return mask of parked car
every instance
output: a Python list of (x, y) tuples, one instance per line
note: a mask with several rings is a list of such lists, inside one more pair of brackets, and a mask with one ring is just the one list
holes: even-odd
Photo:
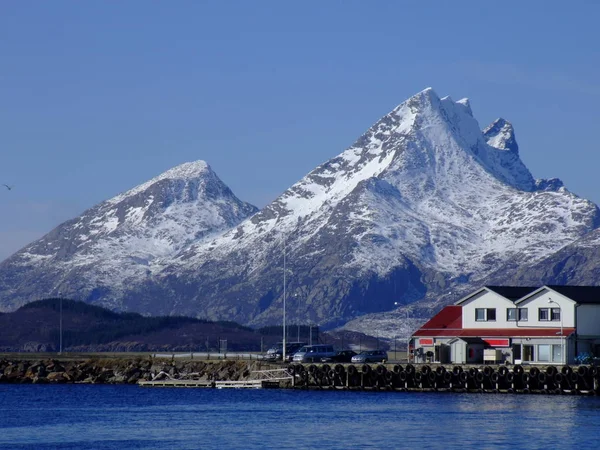
[(294, 354), (293, 361), (296, 362), (320, 362), (322, 358), (330, 357), (336, 354), (334, 350), (332, 345), (320, 344), (322, 345), (306, 345), (301, 348)]
[(340, 351), (338, 351), (335, 355), (328, 357), (324, 357), (320, 360), (323, 362), (347, 362), (351, 362), (352, 357), (356, 355), (357, 355), (357, 353), (351, 350), (344, 350)]
[(388, 360), (387, 352), (380, 350), (366, 350), (368, 351), (363, 351), (356, 355), (351, 358), (351, 363), (361, 363), (378, 362), (382, 362)]
[[(283, 356), (283, 343), (279, 342), (269, 349), (264, 357), (265, 360), (272, 361), (281, 361)], [(292, 361), (295, 353), (301, 348), (307, 344), (303, 342), (292, 342), (290, 343), (286, 343), (286, 361)]]

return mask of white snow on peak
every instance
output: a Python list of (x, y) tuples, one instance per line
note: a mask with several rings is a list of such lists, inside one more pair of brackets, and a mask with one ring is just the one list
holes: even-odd
[[(28, 264), (34, 261), (42, 261), (54, 270), (71, 270), (79, 268), (87, 273), (86, 282), (92, 286), (108, 286), (112, 289), (126, 289), (127, 284), (133, 280), (143, 280), (152, 273), (152, 265), (163, 259), (168, 259), (188, 245), (229, 229), (256, 212), (256, 208), (237, 199), (230, 190), (217, 176), (203, 160), (179, 165), (140, 185), (84, 212), (80, 217), (62, 224), (55, 230), (27, 247), (17, 255), (21, 264)], [(164, 179), (171, 182), (160, 184)], [(63, 257), (68, 252), (68, 259)]]
[(139, 185), (106, 201), (113, 204), (118, 203), (124, 199), (135, 195), (146, 190), (151, 186), (156, 183), (163, 180), (188, 180), (212, 173), (212, 170), (206, 162), (202, 160), (196, 160), (198, 161), (184, 163), (168, 170), (146, 182)]
[(462, 106), (465, 110), (465, 111), (468, 115), (473, 116), (473, 113), (471, 107), (470, 102), (468, 98), (464, 98), (457, 101), (456, 104)]
[(502, 150), (514, 151), (514, 152), (518, 153), (518, 148), (514, 134), (514, 130), (512, 124), (501, 118), (498, 118), (483, 131), (484, 136), (485, 136), (489, 145), (497, 149)]

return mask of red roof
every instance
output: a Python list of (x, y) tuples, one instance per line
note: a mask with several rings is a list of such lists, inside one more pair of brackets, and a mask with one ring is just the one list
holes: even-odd
[(451, 305), (444, 308), (421, 327), (417, 332), (418, 333), (424, 330), (448, 330), (453, 329), (462, 330), (462, 306)]
[[(524, 327), (504, 328), (462, 329), (462, 306), (458, 305), (445, 306), (438, 314), (437, 314), (416, 331), (413, 336), (436, 337), (552, 337), (561, 336), (561, 328), (530, 328)], [(568, 336), (576, 331), (574, 328), (563, 328), (562, 336)]]

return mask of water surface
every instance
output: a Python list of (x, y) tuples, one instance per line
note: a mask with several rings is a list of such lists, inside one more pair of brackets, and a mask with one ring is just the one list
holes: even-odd
[(484, 448), (596, 448), (600, 439), (600, 398), (572, 396), (466, 394), (267, 390), (230, 390), (167, 388), (142, 388), (135, 386), (45, 385), (0, 385), (0, 447), (5, 448), (81, 448), (100, 449), (141, 448), (171, 449), (186, 448), (414, 448), (419, 447), (453, 449), (477, 447)]

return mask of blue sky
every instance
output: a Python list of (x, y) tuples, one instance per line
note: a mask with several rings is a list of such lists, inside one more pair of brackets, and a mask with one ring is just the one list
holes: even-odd
[(428, 86), (455, 99), (469, 97), (481, 127), (501, 116), (514, 124), (522, 158), (535, 177), (560, 177), (571, 191), (600, 204), (599, 151), (596, 133), (600, 116), (600, 33), (596, 22), (600, 14), (598, 2), (471, 2), (329, 1), (151, 2), (147, 1), (89, 2), (55, 0), (51, 2), (2, 2), (0, 8), (0, 182), (16, 186), (12, 191), (0, 190), (0, 260), (69, 218), (182, 162), (205, 159), (240, 198), (262, 207), (317, 165), (343, 151), (374, 122), (406, 98)]

